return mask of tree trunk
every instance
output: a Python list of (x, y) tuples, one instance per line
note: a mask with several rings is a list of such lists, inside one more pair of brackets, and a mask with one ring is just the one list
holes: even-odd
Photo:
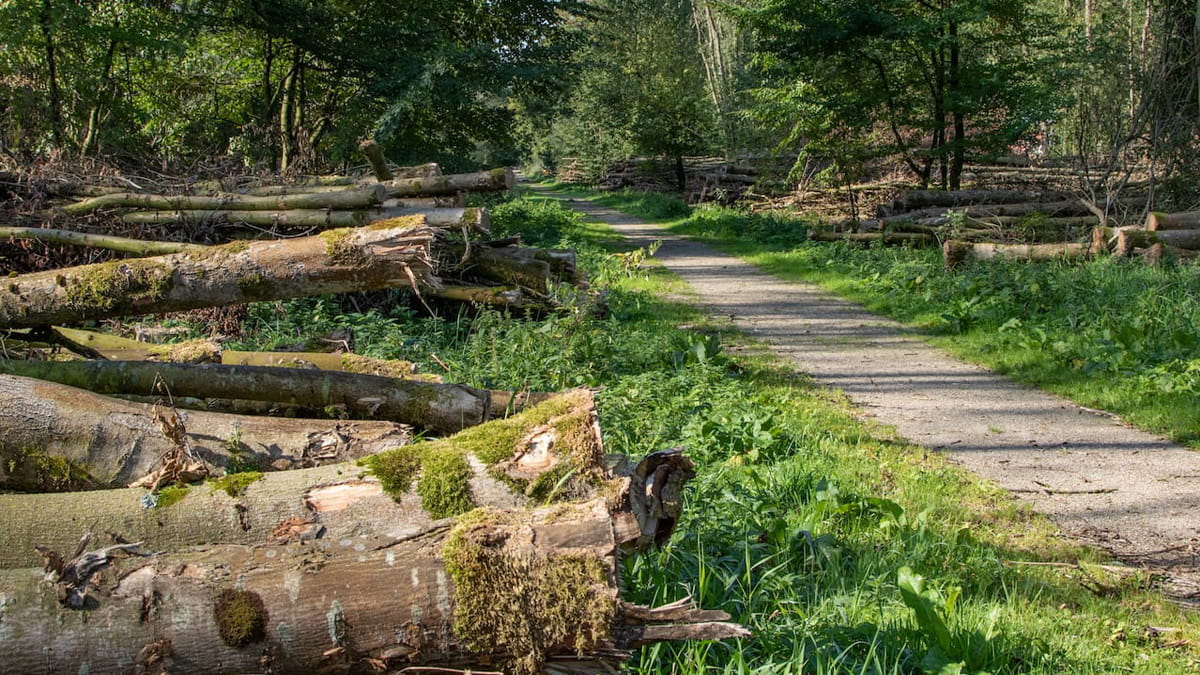
[[(574, 505), (513, 512), (480, 511), (458, 522), (373, 541), (350, 539), (343, 547), (325, 537), (312, 542), (209, 547), (199, 551), (144, 556), (141, 549), (120, 546), (86, 551), (66, 563), (49, 553), (52, 583), (43, 582), (41, 572), (29, 569), (0, 572), (8, 626), (0, 657), (16, 673), (45, 673), (84, 669), (90, 672), (307, 673), (329, 670), (368, 672), (434, 666), (475, 670), (500, 668), (513, 674), (609, 672), (638, 644), (671, 639), (717, 639), (748, 636), (742, 627), (723, 622), (727, 614), (695, 610), (686, 602), (653, 610), (620, 601), (619, 554), (644, 540), (634, 499), (645, 484), (630, 480), (611, 502), (602, 498)], [(666, 509), (677, 516), (677, 504)]]
[(370, 212), (358, 210), (352, 211), (333, 211), (322, 209), (297, 209), (285, 211), (254, 211), (232, 210), (205, 211), (201, 210), (181, 211), (152, 211), (127, 213), (121, 217), (122, 221), (130, 224), (151, 225), (180, 223), (187, 224), (197, 224), (219, 222), (285, 230), (304, 230), (357, 227), (367, 226), (371, 221)]
[(491, 408), (489, 391), (456, 384), (444, 384), (362, 374), (293, 368), (212, 364), (182, 364), (136, 361), (86, 361), (64, 362), (0, 360), (0, 373), (36, 378), (105, 394), (166, 395), (181, 397), (270, 401), (319, 410), (334, 407), (356, 416), (405, 423), (443, 433), (456, 431), (487, 421)]
[(810, 230), (807, 238), (813, 241), (829, 242), (844, 241), (865, 243), (878, 242), (889, 244), (918, 243), (930, 243), (936, 241), (932, 234), (917, 232), (868, 232), (862, 233), (821, 231), (817, 230)]
[[(129, 541), (143, 541), (155, 550), (176, 550), (202, 544), (253, 544), (267, 542), (280, 526), (298, 519), (324, 531), (315, 547), (335, 551), (347, 546), (347, 538), (372, 549), (387, 540), (408, 536), (439, 526), (447, 519), (479, 507), (510, 509), (589, 499), (606, 495), (611, 487), (592, 393), (586, 390), (573, 390), (555, 396), (510, 418), (490, 422), (443, 439), (404, 445), (398, 442), (362, 461), (263, 474), (235, 494), (195, 485), (176, 503), (162, 501), (150, 512), (142, 501), (148, 490), (139, 487), (85, 492), (34, 494), (0, 494), (0, 568), (27, 567), (37, 563), (36, 545), (67, 549), (80, 533), (75, 527), (113, 533)], [(680, 457), (667, 462), (668, 469), (685, 461)]]
[(391, 181), (394, 177), (388, 166), (381, 147), (372, 139), (367, 139), (360, 142), (359, 149), (367, 159), (377, 180), (382, 182)]
[(998, 259), (1036, 261), (1074, 259), (1084, 258), (1093, 254), (1090, 244), (1074, 243), (1022, 244), (973, 243), (951, 240), (942, 244), (946, 269), (953, 269), (967, 259), (983, 260)]
[(0, 328), (25, 327), (77, 322), (134, 314), (150, 314), (259, 301), (405, 286), (418, 290), (436, 288), (439, 283), (433, 272), (429, 249), (436, 233), (419, 216), (393, 221), (390, 227), (333, 230), (314, 236), (275, 241), (237, 242), (192, 253), (116, 261), (9, 277), (0, 284)]
[(1060, 201), (1072, 199), (1071, 194), (1039, 190), (981, 190), (910, 190), (901, 195), (893, 204), (893, 212), (898, 213), (924, 207), (950, 207), (970, 205)]
[(93, 247), (145, 256), (175, 253), (191, 250), (204, 250), (205, 246), (178, 242), (148, 241), (121, 237), (47, 228), (16, 227), (0, 226), (0, 238), (29, 239), (52, 243)]
[(1148, 231), (1135, 228), (1118, 228), (1115, 232), (1115, 242), (1114, 253), (1121, 256), (1126, 256), (1131, 254), (1135, 248), (1148, 248), (1157, 244), (1184, 250), (1200, 250), (1200, 230), (1195, 229), (1187, 230), (1168, 230)]
[(1176, 230), (1188, 230), (1200, 228), (1200, 211), (1174, 213), (1152, 212), (1146, 218), (1145, 229), (1149, 231)]
[(132, 193), (122, 193), (108, 194), (61, 207), (63, 212), (70, 215), (80, 215), (103, 208), (116, 207), (150, 209), (173, 211), (287, 211), (297, 209), (331, 209), (342, 210), (370, 208), (380, 204), (387, 196), (387, 190), (379, 185), (326, 192), (261, 196), (250, 196), (231, 194), (211, 196), (178, 195), (174, 196)]
[(421, 207), (417, 208), (399, 207), (378, 209), (369, 213), (369, 219), (373, 222), (395, 218), (417, 215), (424, 216), (427, 224), (431, 227), (469, 229), (482, 234), (490, 233), (491, 220), (486, 208), (435, 208)]
[[(0, 375), (0, 488), (43, 492), (124, 486), (149, 475), (176, 444), (160, 429), (153, 406), (126, 402), (71, 387), (24, 377)], [(407, 444), (412, 436), (410, 428), (389, 422), (290, 419), (234, 415), (194, 411), (183, 416), (189, 450), (208, 465), (218, 470), (233, 464), (263, 470), (281, 470), (345, 461)]]
[(384, 184), (388, 188), (389, 196), (402, 198), (409, 197), (427, 197), (447, 195), (453, 195), (460, 192), (482, 192), (511, 190), (516, 183), (512, 170), (507, 167), (474, 173), (431, 176), (427, 178), (404, 178), (396, 179)]

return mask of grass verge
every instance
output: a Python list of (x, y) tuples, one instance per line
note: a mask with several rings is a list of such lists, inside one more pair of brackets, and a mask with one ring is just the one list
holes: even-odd
[(608, 450), (634, 455), (681, 444), (698, 463), (698, 474), (686, 494), (686, 516), (665, 549), (628, 560), (624, 573), (630, 601), (661, 604), (691, 595), (707, 608), (723, 609), (754, 630), (755, 639), (728, 642), (658, 645), (640, 650), (628, 670), (641, 673), (1194, 673), (1199, 625), (1152, 590), (1152, 578), (1103, 569), (1096, 553), (1064, 544), (1046, 521), (941, 459), (854, 418), (843, 401), (766, 357), (760, 347), (711, 325), (693, 307), (666, 299), (687, 293), (677, 279), (633, 251), (614, 251), (615, 237), (549, 200), (522, 199), (495, 207), (492, 223), (500, 234), (518, 231), (533, 245), (576, 247), (595, 284), (609, 287), (610, 314), (598, 319), (580, 307), (542, 318), (516, 318), (492, 311), (464, 310), (456, 315), (425, 319), (404, 307), (349, 313), (331, 298), (265, 304), (254, 309), (246, 347), (265, 346), (343, 327), (354, 328), (359, 350), (370, 356), (411, 360), (452, 380), (487, 387), (553, 389), (579, 385), (601, 386), (600, 412)]
[(918, 328), (933, 343), (953, 353), (1024, 382), (1067, 397), (1085, 406), (1109, 411), (1138, 426), (1194, 447), (1200, 447), (1200, 265), (1169, 263), (1151, 268), (1136, 260), (1102, 258), (1080, 263), (987, 261), (947, 273), (938, 250), (804, 241), (811, 220), (747, 214), (724, 208), (697, 208), (684, 215), (670, 209), (671, 197), (630, 192), (616, 192), (594, 197), (593, 201), (663, 224), (673, 231), (705, 241), (738, 256), (783, 279), (816, 283), (875, 311)]

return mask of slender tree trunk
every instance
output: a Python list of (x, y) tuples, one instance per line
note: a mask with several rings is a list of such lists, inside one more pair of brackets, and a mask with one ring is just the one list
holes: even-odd
[(55, 146), (63, 149), (65, 137), (63, 123), (61, 97), (58, 78), (56, 54), (57, 50), (52, 23), (53, 18), (51, 12), (52, 6), (50, 0), (43, 0), (41, 11), (39, 15), (39, 24), (43, 37), (47, 63), (50, 101), (49, 102), (52, 133)]
[(948, 189), (957, 190), (961, 188), (961, 177), (965, 161), (966, 143), (965, 121), (962, 107), (960, 83), (960, 50), (958, 26), (957, 21), (949, 21), (948, 26), (948, 33), (950, 41), (950, 60), (949, 83), (951, 110), (954, 128), (954, 144), (948, 184)]
[[(112, 89), (112, 72), (115, 53), (118, 42), (113, 38), (109, 43), (104, 59), (100, 86), (95, 94), (97, 99), (89, 110), (86, 132), (80, 147), (80, 154), (85, 156), (90, 154), (95, 148), (99, 134), (99, 127), (101, 123), (102, 112)], [(117, 21), (114, 26), (119, 27), (121, 22)]]
[(296, 151), (296, 131), (295, 124), (296, 118), (297, 96), (302, 58), (302, 52), (298, 46), (293, 48), (293, 56), (292, 63), (283, 83), (283, 96), (280, 107), (279, 118), (280, 140), (280, 172), (286, 172), (290, 167)]

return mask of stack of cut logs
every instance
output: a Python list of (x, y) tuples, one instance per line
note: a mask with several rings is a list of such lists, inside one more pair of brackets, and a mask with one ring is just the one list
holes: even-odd
[[(994, 259), (1041, 260), (1082, 258), (1110, 251), (1123, 255), (1145, 248), (1148, 260), (1159, 260), (1164, 250), (1177, 252), (1180, 257), (1191, 257), (1194, 250), (1200, 249), (1200, 213), (1165, 214), (1152, 212), (1144, 225), (1112, 227), (1144, 209), (1145, 199), (1135, 197), (1098, 204), (1063, 193), (1034, 190), (963, 190), (957, 191), (915, 190), (906, 192), (880, 210), (876, 219), (859, 222), (845, 221), (834, 231), (810, 230), (808, 238), (818, 241), (849, 241), (942, 246), (948, 269), (968, 259)], [(1017, 230), (1035, 228), (1039, 236), (1059, 239), (1040, 243), (1013, 243), (1018, 236), (1028, 237), (1030, 233)], [(1080, 242), (1091, 232), (1090, 242)]]
[(1194, 259), (1200, 249), (1200, 211), (1174, 213), (1150, 212), (1141, 226), (1129, 226), (1110, 228), (1096, 228), (1093, 234), (1094, 245), (1108, 250), (1117, 255), (1123, 256), (1140, 255), (1150, 263), (1156, 263), (1168, 252), (1181, 259)]
[[(121, 249), (140, 257), (6, 277), (0, 290), (0, 582), (0, 661), (5, 672), (274, 673), (418, 671), (608, 673), (638, 645), (674, 639), (722, 639), (747, 635), (722, 612), (696, 609), (688, 599), (653, 609), (625, 602), (619, 585), (620, 557), (664, 542), (681, 513), (681, 491), (693, 468), (678, 449), (654, 452), (639, 461), (606, 457), (590, 391), (551, 394), (492, 391), (443, 382), (403, 362), (373, 360), (350, 352), (350, 336), (330, 336), (336, 351), (254, 353), (225, 350), (210, 340), (156, 345), (62, 324), (227, 304), (400, 286), (426, 296), (446, 293), (448, 279), (495, 280), (547, 295), (551, 282), (581, 283), (569, 251), (545, 251), (471, 239), (487, 229), (484, 214), (448, 219), (423, 211), (395, 213), (377, 223), (288, 239), (242, 240), (216, 246), (140, 241), (41, 229), (5, 233)], [(66, 213), (98, 208), (139, 208), (122, 217), (250, 223), (249, 198), (219, 197), (221, 206), (184, 197), (122, 194), (64, 207)], [(415, 193), (412, 181), (458, 189), (503, 185), (509, 174), (495, 171), (483, 184), (479, 175), (408, 179), (274, 202), (321, 213), (331, 223), (336, 201), (305, 201), (314, 196)], [(288, 211), (267, 211), (266, 228), (295, 223)]]

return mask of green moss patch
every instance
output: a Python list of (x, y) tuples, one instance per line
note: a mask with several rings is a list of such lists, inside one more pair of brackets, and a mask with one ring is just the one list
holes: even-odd
[(559, 489), (566, 480), (591, 480), (597, 478), (594, 471), (580, 470), (584, 467), (600, 469), (595, 447), (586, 421), (579, 418), (589, 414), (591, 393), (580, 390), (557, 396), (510, 418), (472, 427), (445, 439), (395, 448), (360, 460), (380, 481), (385, 492), (397, 499), (411, 491), (414, 483), (425, 509), (438, 518), (460, 515), (476, 506), (469, 483), (473, 475), (468, 458), (472, 454), (491, 469), (501, 462), (511, 459), (519, 442), (537, 428), (552, 422), (558, 435), (554, 448), (563, 461), (530, 484), (526, 481), (511, 478), (502, 471), (492, 471), (495, 477), (504, 481), (516, 491), (543, 500), (559, 493)]
[(366, 266), (371, 260), (370, 254), (354, 241), (354, 230), (349, 228), (340, 228), (323, 232), (319, 235), (325, 240), (325, 252), (331, 263), (339, 265), (358, 267)]
[(264, 639), (268, 615), (261, 597), (254, 592), (229, 589), (225, 589), (218, 597), (214, 605), (214, 618), (221, 638), (229, 646), (239, 648)]
[(219, 491), (223, 491), (231, 497), (237, 497), (244, 493), (247, 488), (252, 484), (262, 479), (264, 475), (262, 472), (254, 471), (244, 471), (246, 472), (228, 473), (223, 476), (208, 480), (213, 492)]
[(173, 281), (171, 269), (163, 265), (142, 260), (122, 260), (90, 266), (68, 280), (64, 278), (65, 288), (64, 302), (71, 309), (110, 311), (143, 306), (160, 300), (171, 288)]
[(542, 672), (549, 655), (574, 652), (580, 654), (601, 646), (610, 633), (617, 609), (615, 590), (609, 580), (608, 564), (602, 558), (581, 554), (563, 555), (521, 554), (506, 550), (507, 533), (489, 518), (492, 512), (481, 510), (463, 519), (453, 530), (442, 552), (454, 584), (454, 631), (474, 652), (511, 655), (506, 670), (521, 675)]
[(164, 509), (172, 506), (183, 500), (187, 495), (189, 491), (189, 486), (178, 486), (175, 485), (162, 488), (157, 492), (157, 501), (154, 508)]
[(0, 447), (0, 459), (3, 463), (3, 471), (7, 475), (6, 488), (36, 492), (57, 492), (93, 489), (98, 485), (84, 465), (76, 463), (65, 457), (49, 454), (40, 449), (22, 448), (15, 450), (10, 450)]

